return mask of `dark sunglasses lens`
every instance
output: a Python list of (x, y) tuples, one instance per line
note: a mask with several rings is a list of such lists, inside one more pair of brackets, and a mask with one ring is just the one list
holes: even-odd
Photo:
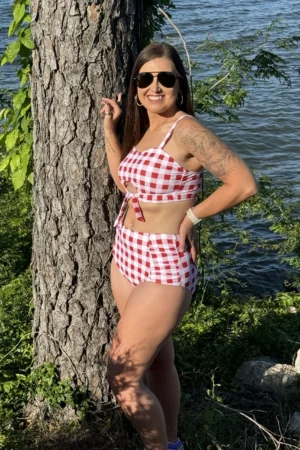
[(144, 88), (148, 86), (152, 83), (153, 79), (153, 75), (150, 73), (139, 73), (137, 77), (138, 84), (140, 88)]
[(174, 86), (176, 81), (176, 77), (174, 73), (170, 72), (160, 72), (158, 75), (158, 81), (165, 87), (170, 88)]
[[(159, 83), (165, 87), (170, 88), (174, 86), (176, 81), (176, 77), (174, 73), (172, 72), (161, 72), (157, 75)], [(153, 81), (153, 77), (152, 73), (145, 72), (143, 73), (139, 73), (136, 78), (138, 83), (139, 88), (145, 88), (149, 86), (152, 82)]]

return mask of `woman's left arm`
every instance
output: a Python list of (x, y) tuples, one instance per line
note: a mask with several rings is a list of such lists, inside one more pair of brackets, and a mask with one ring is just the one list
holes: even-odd
[[(234, 206), (257, 193), (257, 184), (250, 170), (240, 157), (236, 154), (220, 139), (210, 130), (193, 118), (180, 121), (177, 125), (174, 131), (174, 141), (188, 153), (194, 156), (199, 162), (199, 168), (204, 167), (224, 184), (203, 201), (192, 208), (194, 215), (199, 218), (204, 218), (212, 216)], [(188, 230), (194, 226), (186, 215), (182, 226)]]

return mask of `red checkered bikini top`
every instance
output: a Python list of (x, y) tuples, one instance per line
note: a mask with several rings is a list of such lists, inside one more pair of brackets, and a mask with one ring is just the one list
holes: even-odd
[(202, 172), (197, 172), (188, 170), (183, 167), (170, 155), (163, 148), (170, 138), (177, 123), (185, 117), (192, 117), (187, 115), (181, 115), (173, 125), (158, 148), (151, 148), (143, 151), (139, 151), (134, 147), (119, 165), (118, 174), (121, 182), (126, 188), (125, 183), (130, 181), (136, 188), (138, 192), (134, 193), (127, 190), (120, 212), (114, 224), (116, 226), (121, 223), (129, 200), (132, 199), (132, 203), (136, 216), (139, 221), (145, 221), (139, 202), (139, 201), (160, 203), (183, 200), (194, 198), (201, 189), (202, 181)]

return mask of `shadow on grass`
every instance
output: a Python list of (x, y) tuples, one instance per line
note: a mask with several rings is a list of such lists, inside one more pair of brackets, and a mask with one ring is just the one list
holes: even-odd
[(106, 412), (97, 417), (94, 417), (86, 423), (75, 426), (63, 426), (51, 432), (49, 427), (43, 429), (39, 428), (28, 430), (25, 435), (23, 433), (23, 438), (26, 436), (20, 449), (33, 450), (126, 450), (141, 449), (142, 445), (140, 440), (135, 431), (120, 409), (108, 412)]

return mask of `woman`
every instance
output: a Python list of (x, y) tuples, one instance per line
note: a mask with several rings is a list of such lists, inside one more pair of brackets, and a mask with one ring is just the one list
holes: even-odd
[[(118, 188), (126, 195), (120, 212), (115, 223), (116, 235), (111, 266), (111, 284), (114, 297), (121, 316), (111, 348), (108, 365), (108, 376), (109, 382), (123, 410), (129, 418), (141, 437), (147, 450), (183, 449), (182, 443), (177, 436), (177, 425), (180, 402), (180, 384), (175, 366), (172, 333), (179, 323), (189, 306), (197, 281), (196, 250), (193, 239), (193, 226), (202, 219), (209, 217), (235, 205), (256, 193), (257, 189), (253, 176), (243, 161), (224, 143), (194, 117), (186, 74), (181, 60), (174, 47), (164, 43), (153, 43), (146, 47), (137, 58), (131, 78), (126, 115), (125, 136), (122, 148), (114, 131), (120, 115), (120, 93), (117, 101), (103, 97), (101, 111), (104, 117), (105, 142), (110, 172)], [(222, 186), (201, 203), (195, 205), (196, 196), (201, 188), (203, 167), (207, 169), (223, 182)], [(142, 381), (147, 375), (147, 388)]]

